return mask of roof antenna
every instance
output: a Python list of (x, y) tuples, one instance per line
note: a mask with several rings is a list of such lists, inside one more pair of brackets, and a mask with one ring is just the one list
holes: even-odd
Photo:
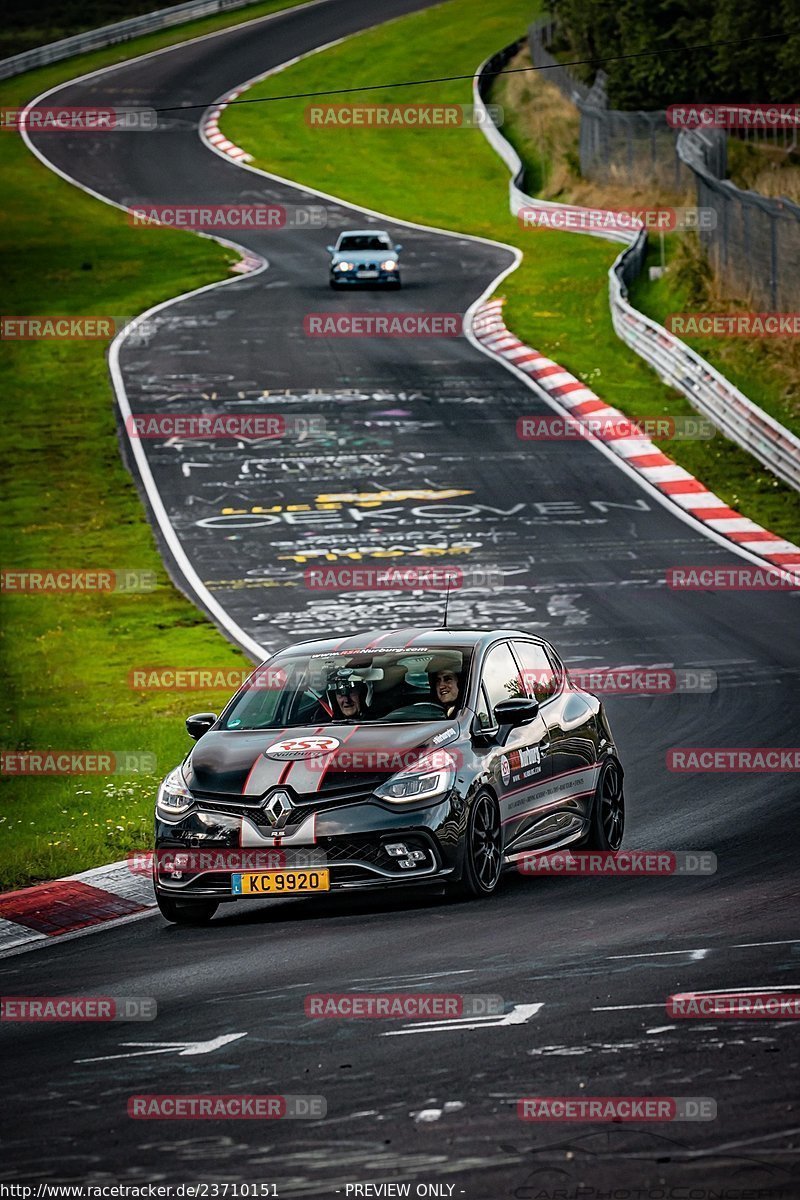
[(448, 573), (446, 576), (446, 591), (444, 615), (443, 622), (441, 628), (447, 630), (447, 619), (449, 600), (451, 582), (452, 576)]

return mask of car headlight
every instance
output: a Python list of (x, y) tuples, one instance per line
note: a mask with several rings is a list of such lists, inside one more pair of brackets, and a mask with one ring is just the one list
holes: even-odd
[(168, 818), (183, 814), (191, 808), (194, 803), (194, 797), (186, 786), (182, 772), (182, 767), (179, 766), (172, 771), (160, 785), (157, 797), (156, 808), (158, 815)]
[(375, 795), (387, 800), (399, 802), (430, 798), (445, 794), (453, 787), (456, 775), (456, 762), (452, 755), (443, 750), (436, 750), (424, 754), (380, 785), (375, 790)]
[(335, 265), (333, 270), (342, 271), (348, 271), (354, 269), (354, 264), (345, 261), (341, 261)]
[(389, 271), (396, 270), (398, 265), (395, 260), (386, 260), (379, 265), (381, 265), (381, 269)]

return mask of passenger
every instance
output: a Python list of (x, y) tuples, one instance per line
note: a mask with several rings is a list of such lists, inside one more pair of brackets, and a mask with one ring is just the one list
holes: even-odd
[(447, 667), (432, 673), (431, 678), (433, 691), (436, 699), (443, 708), (447, 717), (452, 717), (458, 709), (461, 686), (461, 676), (454, 670)]

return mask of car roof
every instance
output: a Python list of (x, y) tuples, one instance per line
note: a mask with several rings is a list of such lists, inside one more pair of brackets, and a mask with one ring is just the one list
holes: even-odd
[(467, 645), (477, 650), (496, 641), (510, 638), (532, 640), (540, 643), (544, 640), (535, 635), (517, 629), (435, 628), (427, 626), (410, 626), (371, 630), (343, 636), (292, 643), (281, 650), (281, 654), (301, 650), (306, 653), (329, 653), (335, 651), (339, 653), (376, 651), (392, 649), (418, 649), (424, 647), (435, 649)]
[(386, 230), (370, 229), (349, 229), (347, 230), (342, 230), (339, 235), (340, 238), (346, 236), (378, 236), (391, 237)]

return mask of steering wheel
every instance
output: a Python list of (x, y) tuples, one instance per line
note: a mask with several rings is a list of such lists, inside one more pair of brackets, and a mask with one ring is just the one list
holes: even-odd
[(428, 701), (418, 701), (401, 707), (386, 714), (383, 720), (389, 720), (395, 717), (409, 715), (414, 715), (414, 709), (423, 708), (429, 711), (425, 715), (435, 718), (442, 718), (444, 715), (444, 709), (438, 705)]

